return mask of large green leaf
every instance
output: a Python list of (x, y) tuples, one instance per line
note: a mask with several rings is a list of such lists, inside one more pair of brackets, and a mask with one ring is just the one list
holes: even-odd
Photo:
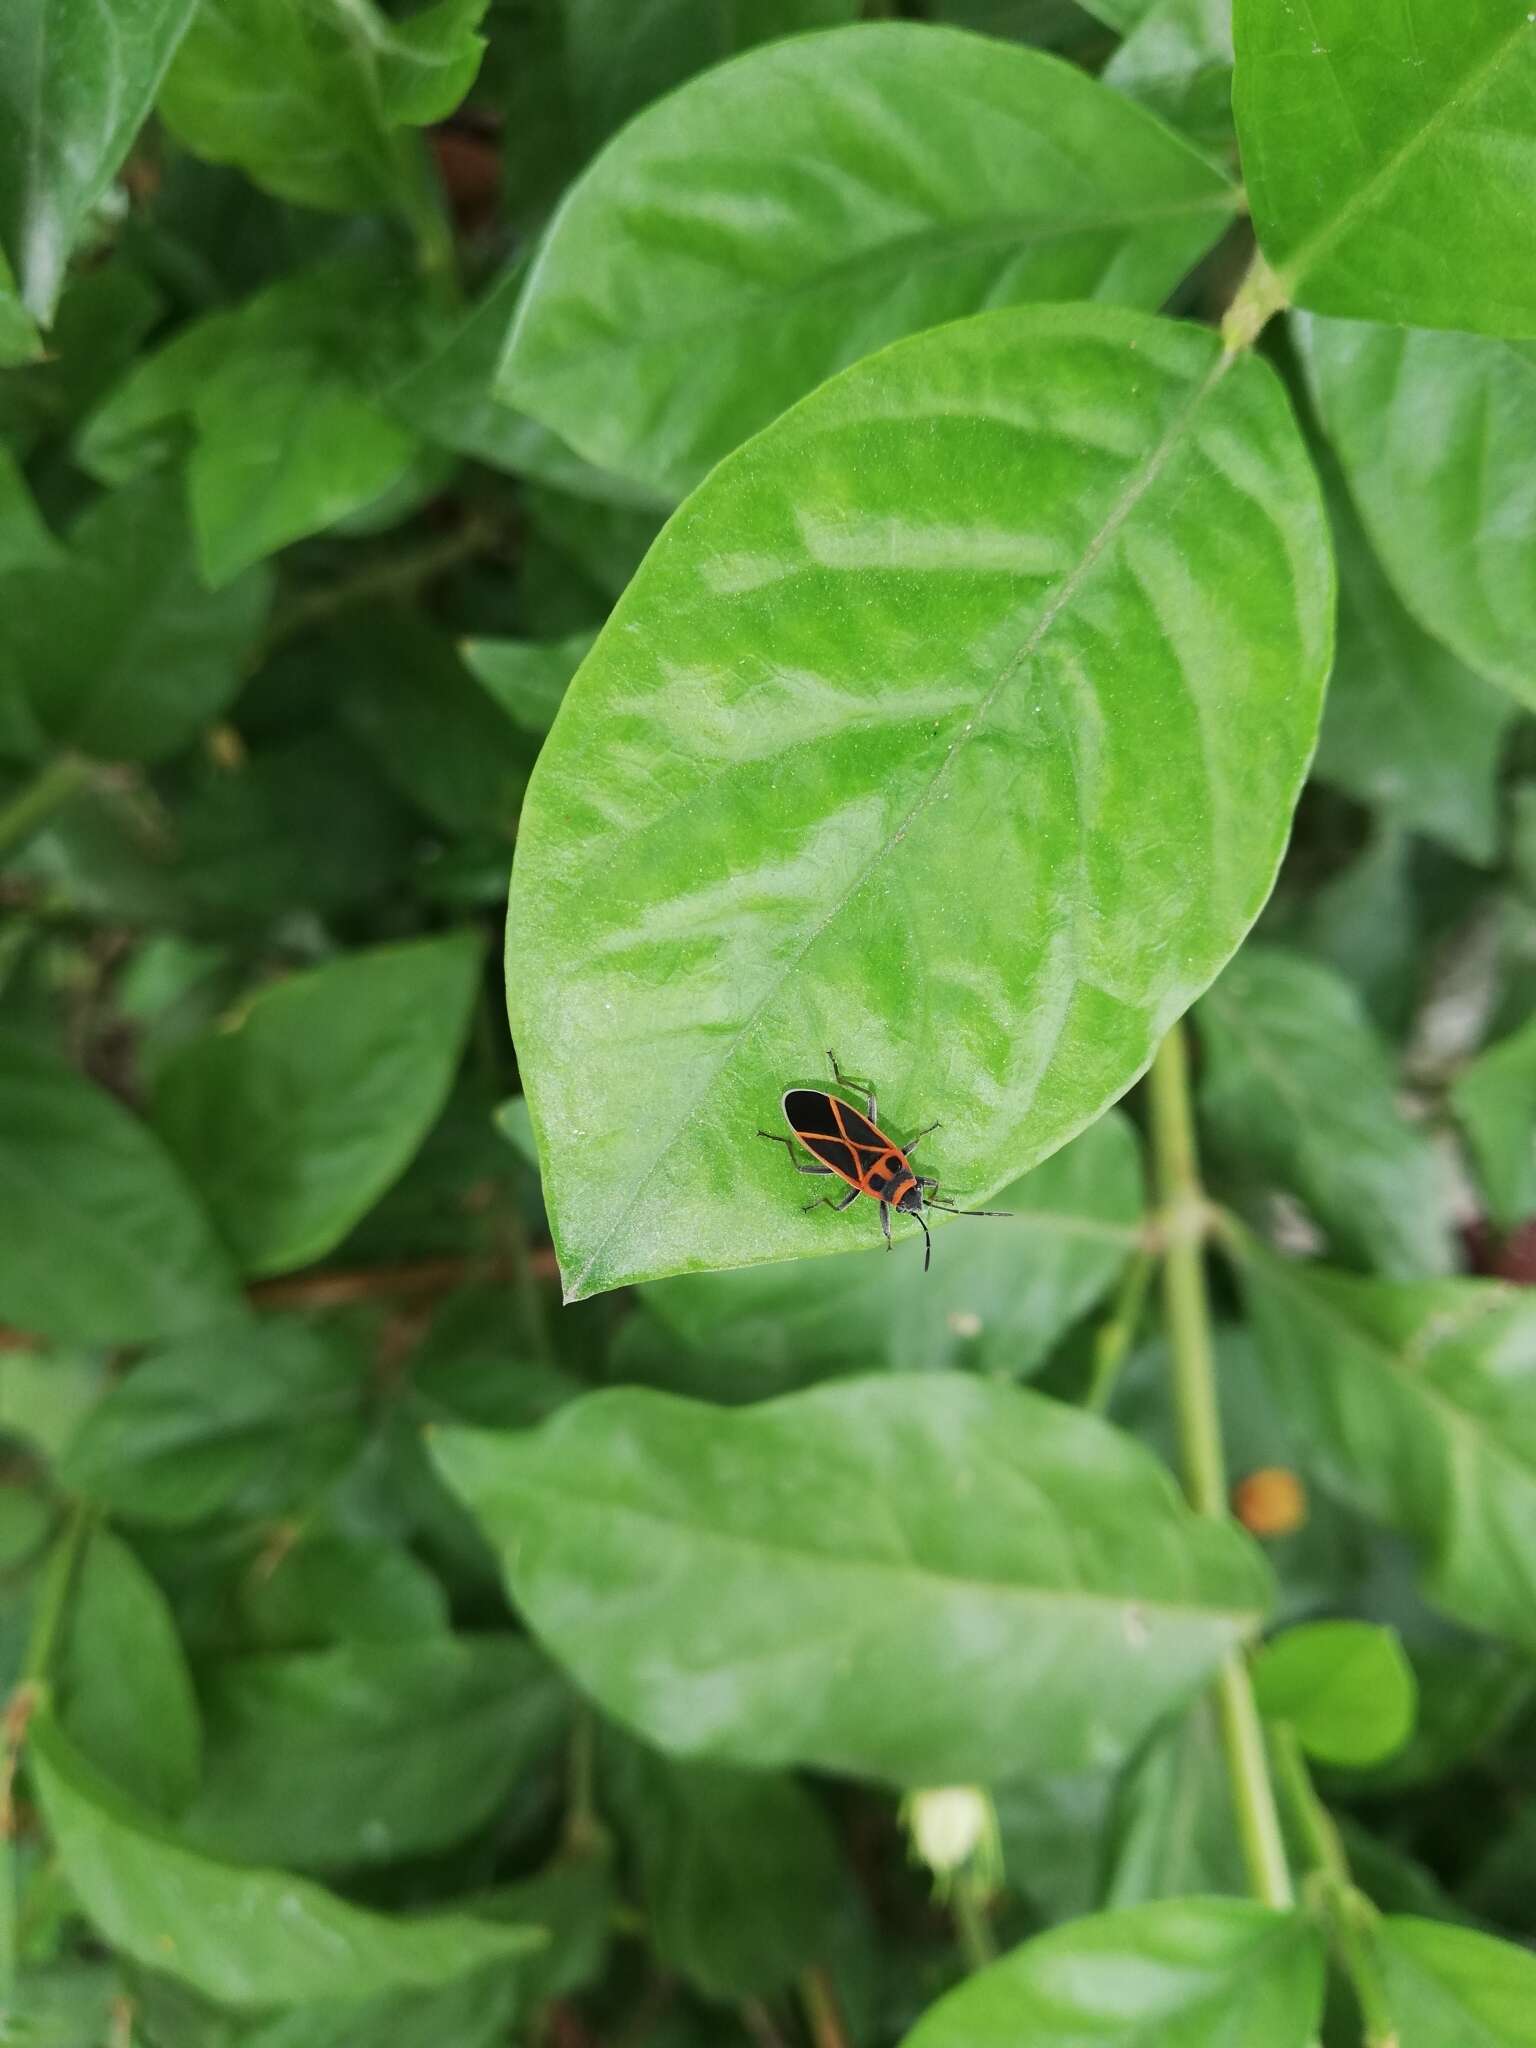
[(98, 499), (74, 526), (67, 554), (52, 562), (14, 570), (7, 576), (7, 604), (0, 625), (0, 664), (13, 661), (37, 720), (55, 743), (108, 759), (156, 760), (181, 748), (223, 712), (243, 681), (245, 660), (268, 604), (269, 578), (254, 570), (211, 592), (198, 571), (180, 476), (167, 475), (127, 485)]
[(229, 1258), (192, 1192), (151, 1132), (119, 1104), (62, 1063), (18, 1038), (0, 1035), (0, 1315), (11, 1324), (66, 1341), (104, 1344), (141, 1342), (210, 1322), (235, 1310), (237, 1301)]
[(1515, 335), (1536, 334), (1536, 28), (1525, 0), (1401, 0), (1362, 7), (1359, 0), (1235, 0), (1235, 100), (1247, 192), (1261, 245), (1287, 297), (1317, 310), (1385, 322)]
[(265, 989), (252, 1000), (234, 1027), (194, 1040), (166, 1063), (156, 1085), (153, 1117), (161, 1135), (201, 1193), (246, 1272), (267, 1273), (290, 1269), (329, 1251), (402, 1172), (444, 1104), (466, 1034), (480, 970), (481, 946), (472, 934), (457, 934), (353, 953)]
[(202, 1786), (182, 1822), (190, 1843), (211, 1854), (232, 1860), (316, 1871), (400, 1860), (452, 1844), (487, 1821), (559, 1738), (567, 1694), (530, 1646), (512, 1637), (434, 1634), (386, 1644), (355, 1642), (308, 1654), (226, 1660), (203, 1675), (208, 1750)]
[(444, 1473), (499, 1548), (513, 1595), (547, 1646), (606, 1709), (670, 1751), (765, 1767), (799, 1761), (926, 1785), (1112, 1761), (1203, 1679), (1267, 1604), (1266, 1569), (1239, 1531), (1192, 1517), (1160, 1464), (1108, 1425), (1038, 1396), (966, 1376), (846, 1381), (738, 1412), (631, 1389), (573, 1402), (531, 1433), (440, 1430), (432, 1445)]
[(1008, 1218), (973, 1223), (947, 1240), (932, 1272), (924, 1273), (920, 1243), (906, 1243), (887, 1265), (859, 1255), (665, 1280), (646, 1286), (643, 1298), (676, 1336), (701, 1353), (761, 1375), (794, 1374), (806, 1378), (884, 1363), (902, 1371), (962, 1364), (976, 1370), (1020, 1374), (1036, 1369), (1059, 1336), (1106, 1292), (1133, 1249), (1144, 1204), (1137, 1138), (1122, 1115), (1112, 1112), (1002, 1195)]
[(1526, 1949), (1470, 1928), (1393, 1914), (1376, 1923), (1374, 1944), (1401, 2048), (1532, 2048), (1536, 2041), (1536, 1958)]
[(1527, 538), (1536, 515), (1536, 343), (1301, 317), (1294, 324), (1317, 404), (1373, 543), (1403, 602), (1432, 634), (1529, 706), (1536, 704), (1536, 566)]
[(571, 687), (531, 781), (520, 830), (508, 931), (508, 994), (567, 1292), (573, 1298), (639, 1278), (878, 1243), (876, 1216), (801, 1215), (804, 1185), (753, 1131), (775, 1126), (784, 1087), (826, 1083), (825, 1046), (884, 1083), (883, 1114), (897, 1133), (940, 1117), (930, 1165), (958, 1195), (980, 1197), (1013, 1180), (1099, 1114), (1144, 1068), (1161, 1034), (1233, 951), (1268, 892), (1313, 739), (1330, 645), (1331, 568), (1315, 481), (1279, 386), (1264, 363), (1224, 355), (1208, 332), (1092, 305), (1005, 310), (909, 340), (844, 373), (727, 461), (670, 521)]
[(1466, 1134), (1495, 1221), (1504, 1229), (1513, 1229), (1536, 1213), (1536, 1018), (1517, 1031), (1484, 1050), (1455, 1076), (1450, 1093), (1453, 1109)]
[(32, 1723), (28, 1752), (31, 1772), (58, 1857), (84, 1912), (107, 1941), (128, 1956), (177, 1977), (225, 2006), (260, 2007), (328, 1999), (361, 1999), (392, 1988), (428, 1987), (453, 1980), (491, 1962), (526, 1954), (544, 1938), (536, 1927), (492, 1924), (449, 1912), (411, 1921), (363, 1911), (299, 1876), (224, 1864), (187, 1850), (94, 1773), (47, 1716)]
[(1388, 818), (1433, 837), (1471, 861), (1489, 865), (1497, 852), (1500, 819), (1497, 774), (1504, 735), (1516, 712), (1512, 699), (1421, 628), (1389, 583), (1342, 489), (1330, 497), (1340, 581), (1337, 648), (1314, 773), (1382, 811)]
[(932, 26), (868, 23), (767, 46), (707, 73), (640, 115), (605, 150), (565, 200), (536, 259), (508, 346), (500, 389), (594, 461), (678, 492), (826, 376), (900, 336), (997, 304), (1094, 297), (1154, 309), (1224, 229), (1234, 198), (1223, 175), (1150, 116), (1055, 58)]
[(71, 252), (83, 224), (123, 160), (148, 113), (163, 73), (196, 10), (196, 0), (115, 0), (107, 11), (91, 0), (7, 0), (0, 12), (0, 245), (10, 257), (27, 309), (42, 324), (51, 321)]
[(190, 1673), (165, 1596), (127, 1545), (105, 1528), (92, 1531), (76, 1580), (55, 1680), (57, 1710), (65, 1732), (89, 1762), (158, 1813), (175, 1814), (186, 1805), (196, 1787), (201, 1755), (201, 1727)]
[(1256, 1170), (1302, 1198), (1341, 1257), (1405, 1278), (1452, 1270), (1454, 1251), (1440, 1166), (1427, 1135), (1405, 1120), (1395, 1101), (1395, 1080), (1388, 1052), (1348, 983), (1320, 963), (1276, 948), (1248, 946), (1201, 1003), (1197, 1017), (1206, 1058), (1200, 1093), (1202, 1117), (1221, 1150), (1251, 1173)]
[(370, 0), (204, 0), (166, 82), (159, 109), (174, 132), (202, 157), (239, 166), (261, 186), (297, 204), (342, 210), (396, 208), (410, 215), (428, 201), (423, 170), (404, 129), (437, 121), (452, 111), (473, 82), (484, 48), (476, 29), (488, 0), (440, 0), (393, 20)]
[(126, 1375), (85, 1419), (63, 1457), (69, 1485), (133, 1519), (174, 1524), (195, 1521), (221, 1511), (266, 1517), (309, 1502), (360, 1449), (364, 1429), (365, 1365), (341, 1334), (298, 1319), (269, 1318), (221, 1328), (151, 1354)]
[(1366, 1281), (1281, 1260), (1254, 1245), (1245, 1254), (1241, 1269), (1274, 1402), (1294, 1429), (1308, 1466), (1343, 1500), (1409, 1535), (1424, 1558), (1428, 1593), (1460, 1621), (1536, 1648), (1536, 1307), (1523, 1292), (1488, 1281), (1427, 1281), (1411, 1285)]
[(1254, 1688), (1260, 1711), (1266, 1718), (1290, 1723), (1308, 1753), (1326, 1763), (1344, 1766), (1375, 1765), (1401, 1748), (1412, 1730), (1415, 1698), (1414, 1673), (1393, 1630), (1364, 1622), (1339, 1620), (1310, 1623), (1286, 1631), (1263, 1647), (1253, 1665)]
[(1119, 2048), (1155, 2041), (1158, 2048), (1211, 2048), (1218, 2042), (1244, 2048), (1306, 2048), (1321, 2013), (1324, 1972), (1322, 1935), (1304, 1916), (1237, 1899), (1207, 1897), (1172, 1900), (1091, 1916), (1035, 1937), (963, 1983), (927, 2013), (904, 2038), (903, 2048)]
[(827, 1953), (843, 1879), (832, 1831), (814, 1799), (789, 1776), (666, 1760), (634, 1743), (611, 1741), (605, 1745), (602, 1783), (605, 1800), (634, 1848), (653, 1947), (662, 1962), (720, 2001), (774, 1993)]

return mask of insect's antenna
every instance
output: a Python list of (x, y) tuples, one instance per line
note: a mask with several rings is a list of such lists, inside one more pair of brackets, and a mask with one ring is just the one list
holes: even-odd
[(947, 1202), (936, 1201), (930, 1198), (926, 1205), (931, 1208), (939, 1208), (958, 1215), (972, 1217), (1010, 1217), (1016, 1212), (984, 1211), (967, 1211)]
[(924, 1230), (925, 1246), (924, 1272), (928, 1273), (931, 1257), (931, 1236), (928, 1227), (921, 1214), (917, 1214), (916, 1219)]

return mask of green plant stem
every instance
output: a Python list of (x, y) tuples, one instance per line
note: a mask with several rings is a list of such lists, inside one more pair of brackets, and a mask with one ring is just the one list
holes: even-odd
[(799, 1980), (799, 1993), (813, 2048), (851, 2048), (830, 1974), (823, 1966), (815, 1965), (803, 1972)]
[(1154, 1252), (1145, 1246), (1137, 1250), (1125, 1268), (1111, 1311), (1095, 1335), (1091, 1384), (1084, 1404), (1089, 1412), (1103, 1416), (1107, 1411), (1140, 1323), (1155, 1264)]
[(410, 594), (425, 582), (483, 551), (493, 538), (495, 530), (485, 519), (471, 517), (453, 532), (411, 549), (374, 561), (352, 575), (296, 599), (279, 611), (255, 649), (252, 666), (256, 668), (291, 640), (356, 606)]
[(997, 1950), (991, 1927), (976, 1888), (963, 1871), (956, 1876), (950, 1907), (968, 1969), (974, 1971), (984, 1968), (996, 1959)]
[(1355, 1991), (1365, 2029), (1364, 2048), (1395, 2048), (1398, 2035), (1370, 1936), (1375, 1909), (1354, 1886), (1339, 1832), (1316, 1790), (1295, 1728), (1283, 1723), (1270, 1728), (1270, 1740), (1276, 1775), (1316, 1876), (1309, 1886), (1321, 1906), (1335, 1952)]
[(1268, 263), (1261, 250), (1255, 249), (1250, 265), (1222, 320), (1221, 333), (1224, 349), (1230, 354), (1253, 346), (1268, 321), (1289, 304), (1286, 285)]
[[(1180, 1448), (1186, 1492), (1195, 1511), (1216, 1520), (1227, 1517), (1226, 1488), (1203, 1248), (1211, 1213), (1200, 1181), (1184, 1028), (1176, 1023), (1160, 1046), (1150, 1073), (1151, 1135), (1165, 1246), (1163, 1280)], [(1217, 1676), (1217, 1700), (1222, 1739), (1246, 1866), (1255, 1896), (1278, 1909), (1292, 1906), (1294, 1896), (1257, 1709), (1243, 1653), (1233, 1652)]]
[(93, 767), (85, 759), (69, 754), (60, 754), (53, 759), (20, 791), (0, 808), (0, 856), (24, 841), (47, 821), (57, 809), (90, 780)]

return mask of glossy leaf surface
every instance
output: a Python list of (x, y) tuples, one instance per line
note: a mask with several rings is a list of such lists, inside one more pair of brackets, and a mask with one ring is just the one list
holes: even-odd
[(1410, 1536), (1425, 1562), (1427, 1592), (1457, 1619), (1529, 1648), (1536, 1644), (1536, 1311), (1524, 1293), (1492, 1282), (1448, 1281), (1393, 1285), (1292, 1264), (1251, 1246), (1241, 1270), (1273, 1398), (1304, 1451), (1308, 1468), (1348, 1503)]
[(1265, 1645), (1253, 1662), (1253, 1681), (1260, 1712), (1268, 1719), (1288, 1722), (1309, 1754), (1324, 1763), (1359, 1767), (1378, 1763), (1399, 1750), (1412, 1730), (1415, 1698), (1413, 1671), (1393, 1630), (1357, 1621), (1322, 1621), (1289, 1629)]
[(109, 13), (89, 0), (9, 0), (0, 13), (0, 240), (31, 316), (45, 325), (52, 320), (69, 258), (88, 212), (102, 196), (148, 114), (162, 76), (196, 9), (196, 0), (115, 0)]
[(1309, 318), (1294, 323), (1318, 407), (1376, 551), (1406, 606), (1436, 638), (1529, 706), (1536, 703), (1536, 564), (1526, 540), (1536, 515), (1536, 343)]
[(1304, 1201), (1341, 1256), (1404, 1278), (1451, 1270), (1454, 1260), (1439, 1163), (1425, 1134), (1406, 1121), (1395, 1100), (1395, 1079), (1388, 1053), (1349, 984), (1321, 964), (1280, 949), (1249, 945), (1203, 1001), (1197, 1015), (1206, 1059), (1199, 1095), (1203, 1120), (1220, 1147), (1265, 1172)]
[(1108, 1426), (1041, 1397), (959, 1376), (847, 1381), (736, 1413), (643, 1391), (613, 1391), (574, 1402), (529, 1434), (441, 1430), (432, 1441), (441, 1470), (499, 1549), (514, 1598), (548, 1648), (605, 1709), (673, 1752), (765, 1767), (796, 1761), (932, 1785), (1113, 1760), (1203, 1679), (1267, 1604), (1267, 1572), (1237, 1531), (1192, 1518), (1163, 1468)]
[(451, 935), (357, 953), (282, 981), (255, 996), (234, 1027), (194, 1040), (162, 1069), (155, 1092), (154, 1119), (160, 1134), (199, 1190), (246, 1272), (279, 1272), (320, 1256), (341, 1238), (403, 1170), (442, 1107), (462, 1048), (482, 959), (473, 935)]
[(1378, 1924), (1374, 1943), (1402, 2048), (1531, 2048), (1536, 2042), (1536, 1958), (1526, 1949), (1472, 1928), (1402, 1915), (1389, 1915)]
[(1536, 1211), (1536, 1024), (1536, 1019), (1482, 1052), (1456, 1075), (1451, 1087), (1451, 1104), (1470, 1145), (1493, 1218), (1501, 1228), (1511, 1231)]
[(197, 1198), (153, 1133), (109, 1095), (18, 1037), (0, 1036), (0, 1243), (0, 1316), (21, 1328), (68, 1341), (105, 1344), (143, 1341), (190, 1329), (237, 1311), (237, 1298), (229, 1258)]
[(1358, 0), (1234, 0), (1235, 103), (1245, 182), (1260, 243), (1289, 298), (1320, 311), (1392, 323), (1517, 335), (1536, 334), (1536, 27), (1523, 0), (1465, 0), (1453, 9), (1430, 0), (1361, 7)]
[(1075, 70), (1042, 54), (934, 27), (893, 21), (776, 43), (709, 72), (643, 113), (609, 145), (565, 200), (534, 263), (504, 361), (500, 389), (594, 461), (680, 494), (720, 458), (830, 374), (898, 337), (991, 306), (1042, 299), (1101, 299), (1154, 309), (1222, 232), (1234, 204), (1226, 179), (1160, 123)]
[(104, 1938), (131, 1958), (177, 1977), (225, 2006), (259, 2007), (327, 1999), (361, 1999), (388, 1988), (430, 1987), (536, 1948), (544, 1938), (536, 1927), (499, 1926), (449, 1912), (413, 1921), (364, 1911), (306, 1880), (286, 1873), (219, 1863), (181, 1847), (89, 1768), (52, 1721), (39, 1716), (29, 1735), (31, 1772), (57, 1854), (83, 1910)]
[(674, 1334), (701, 1354), (764, 1375), (814, 1376), (884, 1363), (897, 1370), (930, 1370), (952, 1365), (1017, 1376), (1038, 1367), (1058, 1337), (1109, 1289), (1135, 1245), (1145, 1199), (1137, 1142), (1127, 1120), (1113, 1111), (999, 1197), (1006, 1218), (972, 1221), (945, 1238), (931, 1270), (924, 1274), (921, 1242), (908, 1242), (887, 1262), (854, 1254), (818, 1261), (659, 1281), (643, 1289), (643, 1300)]
[(782, 1159), (755, 1138), (789, 1085), (823, 1085), (828, 1045), (880, 1076), (882, 1116), (898, 1135), (926, 1115), (944, 1120), (936, 1171), (978, 1200), (1011, 1181), (1103, 1111), (1237, 944), (1267, 894), (1314, 734), (1327, 655), (1332, 574), (1314, 481), (1279, 387), (1263, 363), (1224, 357), (1209, 334), (1104, 307), (1002, 311), (903, 343), (824, 388), (716, 471), (663, 532), (576, 678), (532, 778), (519, 835), (508, 935), (508, 997), (567, 1291), (574, 1298), (640, 1278), (879, 1242), (877, 1217), (802, 1216)]
[(976, 1974), (936, 2005), (904, 2038), (903, 2048), (1046, 2048), (1135, 2048), (1154, 2039), (1160, 2048), (1209, 2048), (1218, 2040), (1252, 2048), (1305, 2048), (1320, 2015), (1325, 1960), (1320, 1935), (1304, 1917), (1240, 1900), (1211, 1897), (1174, 1900), (1090, 1916), (1035, 1937)]

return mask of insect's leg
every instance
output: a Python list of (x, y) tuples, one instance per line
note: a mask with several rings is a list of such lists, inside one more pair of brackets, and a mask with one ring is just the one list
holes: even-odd
[(862, 1190), (854, 1186), (843, 1199), (834, 1202), (831, 1197), (822, 1197), (804, 1206), (806, 1214), (818, 1206), (827, 1206), (837, 1213), (844, 1211), (858, 1198)]
[(942, 1184), (937, 1177), (915, 1176), (917, 1183), (921, 1188), (935, 1190)]
[(910, 1157), (921, 1139), (942, 1126), (936, 1121), (921, 1130), (909, 1141), (901, 1149)]
[(886, 1248), (889, 1252), (892, 1248), (892, 1242), (890, 1220), (890, 1205), (886, 1202), (882, 1201), (880, 1205), (880, 1215), (882, 1228), (884, 1235)]
[[(872, 1123), (878, 1123), (878, 1114), (876, 1094), (873, 1088), (866, 1081), (861, 1088), (861, 1092), (865, 1093), (867, 1105), (866, 1114)], [(828, 1056), (835, 1079), (839, 1085), (849, 1085), (848, 1078), (844, 1076), (832, 1051), (828, 1049)]]
[(756, 1135), (774, 1142), (783, 1144), (790, 1153), (790, 1162), (796, 1171), (807, 1175), (831, 1177), (834, 1169), (821, 1164), (804, 1163), (796, 1157), (792, 1141), (786, 1137), (757, 1130)]

